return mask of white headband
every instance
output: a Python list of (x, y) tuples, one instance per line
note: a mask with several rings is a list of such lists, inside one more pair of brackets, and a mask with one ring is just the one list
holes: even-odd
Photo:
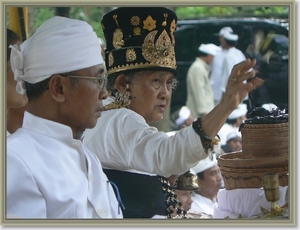
[(228, 119), (236, 119), (241, 117), (247, 114), (248, 110), (247, 109), (247, 105), (245, 104), (241, 104), (233, 111), (232, 112), (228, 117)]
[(225, 34), (223, 33), (230, 32), (228, 33), (233, 33), (233, 31), (231, 27), (223, 27), (219, 32), (219, 36), (223, 36)]
[(218, 163), (218, 162), (214, 153), (213, 155), (212, 153), (213, 159), (210, 159), (210, 157), (208, 157), (200, 161), (199, 162), (199, 163), (191, 169), (197, 174), (202, 172), (219, 164)]
[(233, 41), (237, 41), (239, 37), (237, 34), (233, 34), (227, 31), (223, 34), (223, 36), (226, 40)]
[(210, 44), (201, 44), (198, 49), (200, 51), (207, 54), (214, 56), (221, 50), (221, 48), (212, 43), (208, 43)]
[(34, 34), (20, 45), (21, 52), (16, 45), (10, 47), (12, 48), (10, 62), (11, 60), (11, 66), (14, 73), (15, 79), (18, 83), (16, 87), (17, 92), (21, 94), (25, 94), (24, 81), (25, 81), (33, 84), (44, 80), (57, 73), (64, 73), (90, 67), (104, 63), (101, 53), (101, 48), (99, 44), (98, 37), (89, 24), (83, 21), (56, 16), (47, 20), (38, 28)]

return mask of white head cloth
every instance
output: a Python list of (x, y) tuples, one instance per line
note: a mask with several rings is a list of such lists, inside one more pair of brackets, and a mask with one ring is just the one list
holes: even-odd
[(101, 48), (99, 44), (98, 37), (89, 24), (83, 21), (56, 16), (47, 20), (38, 28), (34, 34), (22, 43), (19, 50), (17, 46), (9, 46), (12, 48), (10, 60), (15, 79), (18, 82), (16, 88), (18, 93), (23, 94), (25, 93), (24, 82), (25, 81), (33, 84), (44, 80), (57, 73), (65, 73), (90, 67), (104, 63), (101, 53)]
[(247, 114), (248, 110), (247, 109), (247, 105), (245, 104), (240, 104), (228, 117), (228, 119), (236, 119), (241, 117)]
[(226, 40), (233, 41), (237, 41), (239, 37), (237, 34), (235, 34), (231, 33), (227, 31), (225, 32), (224, 32), (223, 36)]
[(219, 36), (223, 36), (225, 32), (233, 33), (233, 31), (231, 27), (223, 27), (219, 32)]
[(213, 155), (212, 153), (213, 159), (210, 159), (210, 157), (208, 157), (200, 161), (199, 162), (199, 163), (191, 169), (197, 174), (202, 172), (219, 164), (218, 163), (218, 162), (214, 153)]
[(208, 43), (210, 44), (201, 44), (198, 49), (200, 51), (207, 54), (214, 56), (218, 53), (217, 52), (221, 51), (221, 48), (212, 43)]

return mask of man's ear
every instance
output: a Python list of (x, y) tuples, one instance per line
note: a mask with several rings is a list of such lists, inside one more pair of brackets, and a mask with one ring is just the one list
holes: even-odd
[(124, 74), (120, 74), (116, 79), (115, 83), (116, 87), (116, 88), (118, 91), (119, 92), (126, 92), (126, 75)]
[(64, 101), (65, 101), (66, 85), (66, 80), (69, 80), (65, 77), (63, 77), (59, 75), (53, 75), (49, 81), (49, 91), (51, 94), (52, 98), (56, 101), (60, 103)]

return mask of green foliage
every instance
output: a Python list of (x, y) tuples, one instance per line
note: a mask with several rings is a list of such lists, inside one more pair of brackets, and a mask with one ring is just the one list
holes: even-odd
[(237, 7), (180, 7), (176, 8), (176, 13), (179, 19), (188, 19), (213, 16), (219, 16), (230, 15), (237, 12), (237, 9), (234, 9)]
[(52, 7), (35, 7), (34, 10), (34, 21), (32, 29), (31, 27), (30, 29), (31, 33), (30, 31), (31, 35), (43, 22), (52, 17), (55, 15), (55, 9)]
[[(175, 7), (175, 11), (179, 19), (194, 19), (215, 16), (213, 17), (224, 16), (262, 16), (266, 18), (268, 15), (277, 16), (283, 15), (284, 18), (288, 18), (288, 7), (275, 6), (273, 7), (257, 7), (249, 6), (239, 7), (217, 6), (212, 7)], [(101, 21), (103, 14), (103, 7), (86, 6), (84, 7), (70, 7), (69, 16), (71, 18), (83, 20), (91, 24), (98, 36), (104, 38), (101, 26)], [(29, 33), (31, 34), (46, 20), (51, 17), (55, 16), (55, 7), (34, 7), (33, 24), (30, 29)], [(6, 24), (9, 25), (9, 21), (7, 20)]]
[(175, 11), (179, 19), (195, 19), (203, 17), (210, 17), (215, 16), (213, 17), (224, 16), (248, 16), (263, 15), (264, 17), (268, 17), (268, 15), (284, 15), (287, 19), (288, 17), (288, 7), (254, 7), (250, 6), (244, 7), (232, 7), (222, 6), (219, 6), (215, 7), (177, 7)]

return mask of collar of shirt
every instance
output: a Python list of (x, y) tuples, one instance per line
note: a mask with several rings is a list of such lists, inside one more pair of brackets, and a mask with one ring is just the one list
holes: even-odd
[(35, 131), (44, 135), (57, 139), (63, 140), (67, 140), (74, 139), (72, 131), (70, 127), (57, 122), (56, 122), (39, 117), (32, 114), (26, 111), (25, 110), (22, 128), (24, 128)]

